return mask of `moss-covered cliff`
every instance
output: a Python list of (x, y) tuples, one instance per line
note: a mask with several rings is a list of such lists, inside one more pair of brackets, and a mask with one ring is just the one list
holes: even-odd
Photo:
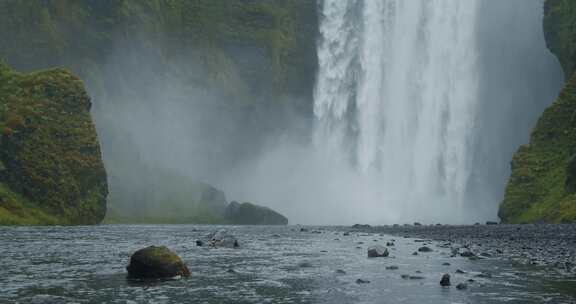
[[(0, 56), (17, 69), (32, 70), (57, 66), (67, 66), (84, 78), (94, 74), (117, 50), (129, 44), (142, 50), (153, 49), (158, 54), (157, 59), (168, 65), (179, 63), (182, 55), (187, 56), (185, 65), (199, 64), (204, 71), (203, 78), (192, 80), (218, 85), (225, 83), (234, 95), (245, 92), (252, 99), (262, 94), (275, 98), (266, 101), (278, 102), (283, 94), (306, 97), (310, 95), (316, 68), (315, 41), (317, 29), (316, 0), (245, 0), (239, 1), (217, 0), (104, 0), (98, 1), (56, 0), (7, 0), (0, 2), (0, 39), (12, 42), (0, 44)], [(259, 65), (243, 54), (242, 50), (251, 52), (253, 57), (262, 57)]]
[(576, 65), (576, 2), (569, 0), (547, 0), (545, 4), (544, 29), (546, 40), (549, 48), (558, 58), (564, 70), (567, 81), (557, 100), (544, 112), (532, 132), (530, 143), (519, 148), (512, 160), (512, 174), (506, 189), (505, 197), (498, 214), (504, 222), (513, 223), (546, 222), (576, 222), (576, 79), (574, 72)]
[[(0, 56), (18, 71), (30, 71), (60, 66), (71, 70), (83, 79), (94, 104), (92, 112), (101, 142), (110, 185), (109, 210), (114, 211), (113, 218), (124, 218), (142, 210), (141, 218), (147, 217), (162, 205), (177, 210), (194, 209), (202, 192), (211, 187), (200, 187), (207, 174), (217, 175), (216, 169), (230, 168), (257, 153), (266, 137), (283, 130), (294, 114), (302, 116), (310, 115), (316, 64), (317, 4), (316, 0), (55, 0), (0, 0), (0, 40), (11, 43), (0, 43)], [(194, 222), (212, 222), (212, 217), (195, 212), (186, 218)], [(182, 113), (180, 117), (161, 117), (163, 112)], [(305, 129), (309, 122), (304, 119), (298, 124)], [(205, 165), (185, 167), (191, 163)], [(166, 222), (166, 215), (159, 215)]]
[(0, 62), (0, 129), (2, 133), (0, 140), (0, 224), (98, 224), (104, 217), (106, 211), (107, 181), (95, 128), (89, 113), (91, 102), (80, 79), (63, 69), (57, 69), (27, 74), (16, 73)]

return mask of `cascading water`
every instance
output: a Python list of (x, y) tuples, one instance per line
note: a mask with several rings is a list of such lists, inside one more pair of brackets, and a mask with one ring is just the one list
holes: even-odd
[(418, 221), (428, 223), (469, 223), (495, 219), (509, 173), (509, 162), (518, 146), (527, 142), (530, 130), (545, 107), (553, 101), (562, 83), (562, 74), (556, 59), (546, 48), (542, 30), (543, 0), (320, 0), (320, 35), (317, 49), (319, 64), (314, 100), (314, 125), (312, 146), (275, 138), (270, 148), (254, 162), (241, 169), (249, 178), (235, 178), (224, 187), (233, 197), (265, 203), (287, 215), (293, 223), (328, 224), (347, 224), (361, 222), (379, 224)]
[(322, 37), (318, 50), (320, 67), (315, 95), (315, 115), (317, 119), (316, 145), (333, 157), (346, 158), (354, 162), (358, 170), (380, 181), (383, 195), (382, 199), (412, 208), (431, 206), (438, 210), (458, 209), (464, 199), (465, 190), (470, 170), (470, 142), (478, 100), (477, 55), (475, 41), (475, 27), (478, 9), (476, 1), (442, 0), (432, 1), (376, 0), (356, 1), (326, 0), (323, 4), (323, 16), (320, 30)]
[[(347, 162), (357, 174), (377, 188), (369, 199), (377, 201), (381, 213), (394, 213), (392, 218), (461, 222), (495, 217), (495, 201), (485, 201), (483, 197), (471, 197), (472, 192), (501, 192), (493, 189), (472, 189), (479, 184), (487, 184), (478, 180), (482, 157), (477, 151), (481, 136), (496, 136), (479, 131), (494, 118), (510, 116), (505, 110), (493, 117), (486, 117), (484, 112), (487, 102), (480, 90), (490, 75), (480, 62), (485, 56), (485, 48), (478, 44), (485, 39), (492, 43), (496, 34), (480, 32), (479, 26), (491, 20), (484, 15), (487, 1), (475, 0), (358, 0), (354, 1), (324, 0), (321, 6), (320, 40), (318, 46), (319, 69), (316, 86), (314, 112), (316, 120), (314, 146), (323, 156), (336, 162)], [(505, 30), (505, 23), (522, 23), (519, 18), (514, 19), (514, 11), (520, 8), (524, 2), (505, 10), (513, 22), (499, 19), (501, 30)], [(474, 214), (468, 204), (489, 204), (492, 215)], [(510, 120), (508, 126), (500, 124), (503, 129), (530, 121), (532, 110), (525, 109), (527, 118), (521, 122)], [(509, 84), (509, 90), (523, 90), (527, 88), (503, 82), (501, 86), (495, 85), (487, 90), (500, 90)], [(521, 8), (527, 15), (533, 15), (541, 1), (530, 1), (529, 8)], [(510, 60), (503, 55), (485, 64), (490, 65), (500, 59), (504, 69), (493, 74), (503, 73)], [(503, 189), (504, 179), (495, 172), (490, 172), (480, 178), (500, 178)], [(499, 155), (515, 148), (506, 146), (499, 151), (491, 151)], [(516, 49), (502, 47), (502, 54), (511, 54)], [(368, 203), (356, 200), (359, 207)], [(519, 100), (506, 100), (507, 105)], [(516, 135), (516, 143), (524, 134)], [(533, 34), (530, 39), (538, 41)]]

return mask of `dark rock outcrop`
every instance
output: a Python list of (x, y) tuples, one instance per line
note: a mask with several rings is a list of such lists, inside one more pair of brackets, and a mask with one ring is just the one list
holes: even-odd
[(256, 205), (249, 203), (240, 203), (233, 201), (228, 206), (224, 212), (224, 218), (229, 224), (242, 225), (288, 225), (288, 219), (277, 212), (269, 208)]
[(440, 281), (440, 285), (444, 287), (452, 285), (451, 284), (450, 279), (450, 275), (448, 274), (443, 274)]
[(368, 248), (367, 254), (369, 258), (382, 257), (387, 257), (389, 256), (389, 252), (387, 248), (382, 246), (376, 245), (377, 246), (372, 246)]
[(137, 251), (130, 257), (130, 263), (127, 268), (128, 273), (130, 278), (146, 279), (169, 278), (179, 276), (190, 277), (190, 272), (188, 268), (177, 255), (166, 247), (162, 246), (151, 246)]

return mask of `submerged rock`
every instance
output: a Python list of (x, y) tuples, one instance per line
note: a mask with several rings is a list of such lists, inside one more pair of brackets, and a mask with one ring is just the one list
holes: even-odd
[[(209, 234), (206, 238), (205, 244), (212, 247), (235, 248), (239, 248), (239, 243), (237, 239), (233, 235), (229, 233), (225, 230), (219, 230), (219, 231)], [(197, 245), (199, 243), (203, 241), (197, 241)]]
[(464, 290), (468, 288), (468, 287), (466, 283), (460, 283), (456, 285), (456, 289), (460, 290)]
[(190, 272), (187, 266), (183, 262), (180, 257), (166, 247), (164, 246), (151, 246), (137, 251), (130, 257), (130, 263), (127, 268), (126, 268), (130, 277), (143, 279), (150, 278), (167, 278), (179, 276), (190, 277)]
[(366, 224), (355, 224), (351, 227), (357, 229), (370, 229), (371, 227), (370, 225)]
[(368, 280), (361, 279), (357, 279), (356, 282), (358, 284), (367, 284), (371, 282)]
[(372, 246), (368, 248), (368, 256), (369, 258), (380, 257), (387, 257), (389, 256), (389, 252), (388, 249), (382, 246), (378, 245), (374, 246)]
[(434, 251), (429, 247), (425, 246), (421, 247), (417, 250), (420, 252), (430, 252)]
[(224, 212), (224, 216), (227, 222), (238, 225), (288, 225), (288, 219), (279, 213), (269, 208), (245, 202), (241, 204), (237, 202), (233, 201), (228, 206)]

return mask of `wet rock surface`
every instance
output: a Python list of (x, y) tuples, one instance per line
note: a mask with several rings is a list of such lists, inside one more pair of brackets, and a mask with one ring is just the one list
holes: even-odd
[(387, 257), (389, 256), (389, 252), (387, 248), (382, 246), (376, 245), (377, 246), (372, 246), (368, 248), (368, 250), (367, 254), (369, 258), (382, 257)]
[(165, 246), (150, 246), (137, 251), (131, 256), (129, 266), (126, 268), (130, 278), (146, 279), (169, 278), (179, 276), (190, 276), (190, 272), (188, 268), (180, 258), (180, 257)]
[(552, 267), (559, 271), (569, 274), (576, 272), (576, 224), (561, 224), (557, 225), (549, 224), (509, 225), (491, 225), (452, 226), (448, 225), (412, 226), (384, 226), (374, 227), (369, 230), (375, 233), (381, 233), (423, 239), (430, 239), (441, 242), (440, 246), (452, 249), (453, 254), (472, 259), (483, 259), (487, 258), (508, 259), (528, 265)]

